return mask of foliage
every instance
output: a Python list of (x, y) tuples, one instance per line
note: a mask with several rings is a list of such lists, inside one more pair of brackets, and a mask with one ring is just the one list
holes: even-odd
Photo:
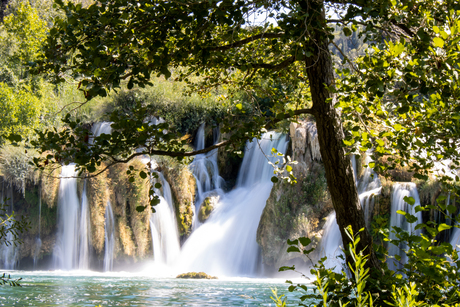
[[(26, 89), (13, 89), (4, 83), (0, 82), (0, 113), (7, 115), (0, 118), (0, 136), (5, 136), (14, 133), (26, 137), (32, 134), (34, 128), (38, 129), (40, 126), (40, 116), (44, 108), (43, 102), (41, 101), (28, 90)], [(5, 138), (1, 137), (0, 142), (4, 144)]]
[(3, 273), (2, 277), (1, 275), (0, 278), (0, 285), (4, 285), (7, 284), (11, 286), (21, 286), (19, 283), (19, 281), (23, 278), (16, 279), (12, 279), (10, 275), (10, 274)]
[(277, 292), (277, 288), (271, 289), (271, 290), (273, 294), (273, 297), (269, 297), (275, 302), (275, 306), (278, 307), (286, 307), (286, 302), (287, 298), (282, 295), (278, 296)]
[(33, 178), (33, 170), (30, 164), (32, 161), (33, 151), (29, 152), (23, 147), (5, 146), (0, 149), (0, 173), (8, 183), (12, 185), (25, 194), (26, 181)]
[(12, 244), (16, 246), (22, 242), (19, 237), (19, 236), (30, 228), (30, 223), (23, 215), (20, 219), (16, 219), (16, 214), (13, 212), (8, 214), (7, 198), (2, 203), (0, 207), (0, 244), (4, 244), (8, 246)]
[[(371, 166), (378, 172), (394, 168), (398, 165), (408, 165), (410, 170), (415, 172), (415, 177), (424, 178), (436, 168), (435, 163), (451, 160), (452, 164), (446, 168), (456, 169), (459, 165), (457, 146), (459, 123), (457, 119), (460, 108), (458, 103), (459, 87), (459, 73), (460, 7), (457, 3), (445, 2), (442, 9), (437, 6), (436, 2), (416, 1), (409, 6), (399, 2), (391, 2), (391, 16), (398, 18), (410, 27), (400, 37), (387, 37), (380, 43), (374, 43), (365, 56), (360, 57), (355, 64), (355, 70), (346, 69), (341, 72), (342, 76), (338, 89), (340, 96), (340, 106), (348, 118), (358, 116), (361, 120), (360, 124), (356, 123), (346, 141), (347, 145), (353, 145), (363, 150), (374, 148), (374, 162)], [(436, 174), (444, 181), (452, 180), (455, 175), (449, 175), (449, 171), (442, 171)], [(377, 158), (387, 156), (384, 160)]]
[[(301, 284), (293, 285), (291, 281), (289, 291), (308, 291), (301, 299), (299, 305), (306, 306), (303, 302), (308, 300), (323, 301), (318, 306), (336, 306), (350, 304), (358, 306), (370, 305), (381, 306), (448, 306), (458, 303), (460, 299), (460, 272), (458, 271), (460, 264), (458, 253), (449, 243), (438, 243), (435, 236), (451, 227), (445, 224), (437, 224), (432, 222), (418, 224), (417, 228), (422, 228), (427, 231), (420, 236), (410, 234), (402, 229), (395, 227), (392, 231), (396, 233), (396, 239), (391, 240), (387, 231), (381, 229), (381, 233), (389, 243), (398, 246), (407, 246), (404, 252), (407, 257), (407, 262), (402, 262), (400, 267), (393, 271), (385, 267), (384, 278), (374, 279), (365, 266), (368, 257), (361, 250), (358, 254), (356, 247), (360, 239), (358, 234), (353, 237), (352, 242), (345, 252), (350, 252), (355, 263), (349, 264), (349, 272), (336, 273), (324, 265), (326, 258), (321, 259), (310, 272), (317, 278), (313, 283), (316, 287), (311, 294), (307, 286)], [(307, 248), (311, 241), (305, 237), (297, 240), (287, 242), (290, 246), (287, 252), (300, 252), (308, 256), (312, 250)], [(415, 223), (417, 219), (413, 216), (404, 212), (399, 212), (405, 216), (409, 223)], [(400, 256), (394, 256), (386, 254), (387, 261), (403, 261)], [(281, 267), (280, 271), (296, 269), (292, 267)], [(431, 206), (423, 207), (419, 206), (417, 210), (428, 210)], [(348, 235), (353, 236), (350, 228), (347, 228)], [(410, 197), (406, 200), (411, 202)]]
[(218, 125), (226, 112), (226, 108), (215, 97), (200, 97), (196, 94), (192, 95), (187, 95), (185, 85), (178, 82), (171, 82), (157, 78), (155, 84), (144, 89), (134, 89), (130, 91), (120, 91), (113, 99), (106, 109), (111, 111), (128, 112), (138, 104), (149, 107), (153, 116), (160, 117), (164, 119), (169, 125), (171, 129), (182, 134), (190, 133), (198, 129), (201, 124), (205, 122), (209, 125)]
[(37, 9), (33, 8), (28, 1), (21, 1), (12, 14), (5, 17), (3, 24), (0, 28), (0, 32), (3, 27), (3, 35), (0, 35), (0, 65), (9, 67), (14, 70), (19, 77), (24, 77), (26, 63), (33, 61), (38, 57), (42, 44), (46, 38), (47, 26), (44, 20), (40, 18)]

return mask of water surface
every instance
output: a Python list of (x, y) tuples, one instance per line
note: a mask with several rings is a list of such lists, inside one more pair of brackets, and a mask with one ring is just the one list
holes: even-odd
[(12, 277), (22, 277), (21, 283), (22, 287), (12, 287), (6, 286), (0, 287), (0, 306), (133, 306), (276, 306), (271, 299), (271, 288), (278, 288), (278, 294), (286, 294), (291, 300), (290, 306), (298, 306), (298, 298), (301, 294), (287, 292), (287, 285), (284, 280), (239, 278), (211, 280), (187, 280), (171, 278), (157, 278), (146, 276), (133, 275), (132, 273), (100, 273), (75, 271), (77, 272), (65, 272), (61, 271), (51, 272), (36, 271), (32, 272), (18, 271), (9, 271)]

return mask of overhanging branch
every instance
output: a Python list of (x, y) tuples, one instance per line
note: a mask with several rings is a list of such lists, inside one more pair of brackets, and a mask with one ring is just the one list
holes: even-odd
[(278, 38), (282, 37), (285, 33), (260, 33), (262, 34), (255, 35), (239, 41), (229, 44), (222, 46), (206, 48), (207, 50), (212, 51), (224, 51), (235, 48), (240, 47), (244, 45), (259, 39), (261, 39), (268, 38), (266, 39), (274, 38)]

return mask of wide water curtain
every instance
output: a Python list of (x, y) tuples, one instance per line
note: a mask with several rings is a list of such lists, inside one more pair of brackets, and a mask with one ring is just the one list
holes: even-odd
[(185, 243), (178, 264), (178, 269), (183, 272), (192, 271), (204, 271), (209, 274), (233, 276), (252, 276), (257, 273), (259, 262), (259, 248), (256, 242), (256, 233), (261, 214), (268, 198), (273, 184), (270, 179), (273, 174), (273, 169), (267, 159), (274, 162), (278, 157), (268, 157), (273, 147), (284, 154), (287, 144), (286, 136), (278, 133), (271, 132), (263, 135), (262, 140), (255, 140), (247, 143), (244, 157), (238, 177), (238, 183), (236, 188), (223, 196), (209, 218), (202, 226), (195, 230)]

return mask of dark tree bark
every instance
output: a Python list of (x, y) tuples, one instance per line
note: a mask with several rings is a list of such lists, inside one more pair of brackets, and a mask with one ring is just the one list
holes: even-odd
[(7, 5), (7, 4), (9, 0), (0, 0), (0, 22), (3, 22), (5, 12)]
[[(363, 209), (360, 202), (354, 179), (351, 162), (345, 151), (343, 144), (344, 135), (340, 115), (334, 105), (334, 98), (332, 93), (326, 88), (334, 85), (333, 62), (328, 48), (329, 40), (325, 31), (320, 31), (326, 27), (323, 3), (319, 1), (304, 1), (311, 17), (313, 11), (314, 15), (311, 30), (307, 39), (307, 50), (314, 54), (306, 59), (306, 67), (313, 104), (313, 111), (316, 121), (320, 150), (326, 173), (326, 178), (337, 220), (341, 233), (344, 247), (348, 246), (350, 240), (344, 229), (351, 224), (354, 234), (364, 227), (364, 231), (359, 234), (361, 240), (357, 249), (364, 251), (365, 256), (369, 254), (368, 267), (379, 269), (380, 263), (374, 253), (372, 237), (366, 228)], [(353, 263), (352, 257), (347, 255), (347, 263)]]

